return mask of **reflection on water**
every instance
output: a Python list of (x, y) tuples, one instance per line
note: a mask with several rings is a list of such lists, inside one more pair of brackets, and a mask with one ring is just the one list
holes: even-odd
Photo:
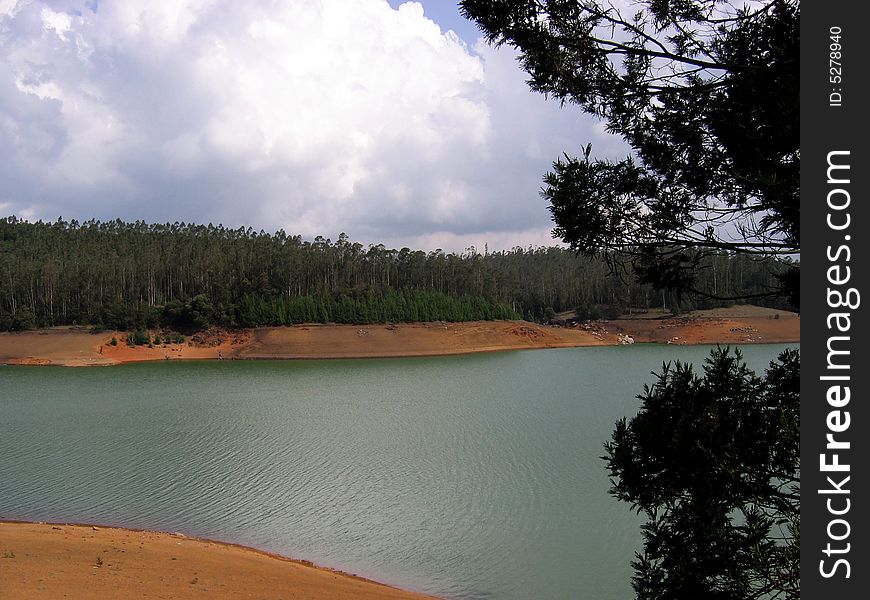
[[(87, 369), (0, 367), (0, 518), (90, 522), (172, 531), (246, 544), (447, 598), (478, 599), (620, 599), (630, 596), (630, 561), (639, 542), (638, 517), (606, 494), (609, 484), (600, 456), (617, 418), (637, 412), (636, 396), (665, 359), (701, 362), (711, 348), (638, 345), (630, 347), (560, 349), (420, 359), (270, 362), (176, 362)], [(749, 364), (760, 369), (785, 346), (744, 347)]]

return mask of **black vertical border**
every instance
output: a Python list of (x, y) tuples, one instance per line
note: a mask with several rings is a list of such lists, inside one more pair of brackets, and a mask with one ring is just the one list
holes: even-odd
[[(810, 1), (801, 4), (801, 244), (801, 592), (804, 598), (847, 599), (867, 598), (870, 593), (870, 558), (867, 551), (870, 539), (867, 528), (868, 498), (867, 464), (868, 446), (868, 383), (870, 379), (870, 354), (864, 347), (869, 341), (866, 313), (870, 310), (870, 289), (867, 285), (870, 257), (867, 249), (870, 236), (870, 213), (867, 181), (870, 177), (866, 123), (870, 107), (865, 80), (870, 74), (865, 62), (870, 60), (868, 21), (861, 18), (868, 12), (866, 3), (846, 0)], [(851, 401), (840, 410), (849, 410), (850, 427), (836, 438), (851, 443), (850, 449), (840, 452), (840, 463), (850, 464), (848, 494), (833, 495), (819, 492), (832, 487), (825, 478), (830, 475), (840, 484), (843, 473), (823, 473), (820, 468), (820, 454), (826, 452), (827, 416), (831, 409), (825, 395), (831, 383), (819, 378), (832, 372), (827, 369), (828, 337), (834, 335), (849, 335), (849, 371), (838, 371), (850, 375)], [(845, 264), (851, 268), (851, 280), (839, 289), (854, 287), (863, 295), (857, 309), (829, 307), (827, 302), (829, 257), (828, 246), (835, 250), (844, 243), (850, 246), (852, 260)], [(837, 187), (847, 187), (851, 200), (848, 209), (851, 220), (849, 230), (835, 231), (828, 227), (827, 192)], [(828, 152), (849, 150), (850, 182), (845, 186), (827, 183)], [(842, 63), (842, 83), (831, 82), (831, 27), (841, 27)], [(829, 330), (827, 316), (833, 312), (850, 312), (851, 328), (848, 334)], [(829, 540), (828, 524), (837, 517), (849, 522), (849, 537), (841, 541)], [(842, 563), (834, 576), (826, 578), (821, 575), (820, 560), (830, 569), (838, 557), (849, 561), (849, 578)], [(833, 498), (834, 509), (842, 509), (846, 498), (850, 499), (849, 512), (839, 517), (828, 513), (827, 498)], [(850, 544), (848, 553), (825, 555), (827, 543), (838, 549)], [(842, 93), (841, 106), (832, 106), (830, 93)], [(846, 531), (840, 522), (831, 529), (837, 537)]]

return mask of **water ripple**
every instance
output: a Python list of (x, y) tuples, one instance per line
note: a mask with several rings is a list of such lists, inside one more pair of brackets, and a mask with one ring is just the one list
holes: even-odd
[[(636, 393), (669, 352), (683, 352), (682, 359), (701, 360), (707, 349), (578, 349), (430, 359), (366, 361), (139, 364), (110, 369), (0, 369), (0, 516), (7, 518), (93, 522), (176, 531), (257, 546), (453, 600), (619, 599), (629, 595), (630, 560), (638, 541), (637, 517), (607, 496), (608, 479), (598, 457), (616, 419), (637, 409)], [(778, 348), (751, 347), (745, 356), (762, 366)]]

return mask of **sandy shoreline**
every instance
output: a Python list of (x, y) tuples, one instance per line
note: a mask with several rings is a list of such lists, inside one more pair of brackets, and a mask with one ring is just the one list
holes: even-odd
[[(795, 343), (800, 341), (800, 318), (797, 314), (747, 307), (741, 310), (736, 307), (682, 317), (658, 319), (624, 319), (565, 327), (552, 327), (521, 321), (353, 325), (321, 325), (317, 324), (262, 328), (229, 332), (214, 331), (189, 338), (183, 344), (168, 344), (152, 347), (126, 345), (124, 332), (89, 333), (86, 329), (63, 328), (13, 333), (0, 333), (0, 364), (83, 366), (102, 366), (144, 361), (198, 359), (202, 360), (370, 358), (447, 355), (524, 349), (616, 345), (630, 338), (637, 343), (706, 344)], [(113, 336), (119, 341), (115, 346), (109, 344)]]
[(0, 522), (0, 597), (10, 600), (72, 598), (79, 599), (138, 598), (209, 598), (221, 600), (244, 598), (403, 600), (421, 600), (432, 597), (401, 590), (357, 576), (315, 566), (309, 563), (243, 546), (167, 533), (96, 526), (42, 523)]

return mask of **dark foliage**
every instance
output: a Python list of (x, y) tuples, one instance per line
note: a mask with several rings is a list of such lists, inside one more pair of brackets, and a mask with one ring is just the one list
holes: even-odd
[[(605, 121), (609, 131), (622, 137), (633, 148), (634, 156), (621, 161), (593, 159), (588, 145), (580, 157), (565, 156), (546, 177), (542, 195), (550, 202), (558, 234), (577, 251), (590, 254), (619, 249), (621, 255), (605, 254), (609, 258), (628, 258), (642, 280), (661, 287), (721, 298), (698, 278), (699, 256), (725, 250), (753, 255), (785, 256), (799, 252), (799, 1), (785, 0), (749, 5), (718, 0), (642, 1), (631, 6), (631, 15), (602, 0), (462, 0), (464, 14), (477, 22), (492, 43), (516, 46), (532, 89), (573, 104)], [(798, 302), (798, 266), (790, 265), (791, 274), (781, 279), (778, 293)]]
[(665, 365), (655, 384), (638, 397), (644, 402), (638, 416), (618, 422), (611, 441), (605, 445), (607, 466), (613, 479), (611, 493), (648, 517), (643, 528), (644, 548), (634, 564), (636, 573), (633, 584), (639, 600), (700, 598), (745, 599), (799, 596), (799, 352), (787, 350), (771, 365), (763, 378), (755, 375), (742, 362), (740, 353), (718, 348), (707, 361), (701, 378), (686, 364)]
[[(584, 306), (589, 314), (604, 314), (596, 307), (640, 307), (675, 306), (675, 296), (660, 293), (647, 284), (629, 283), (610, 276), (602, 259), (586, 259), (559, 248), (516, 248), (511, 251), (481, 254), (472, 248), (461, 254), (387, 249), (379, 245), (366, 248), (342, 236), (334, 242), (317, 237), (312, 243), (279, 231), (275, 234), (208, 225), (78, 222), (30, 223), (11, 218), (0, 219), (0, 330), (71, 324), (86, 324), (129, 331), (160, 326), (188, 333), (215, 323), (228, 327), (291, 324), (305, 322), (367, 323), (371, 322), (456, 321), (515, 318), (544, 320), (548, 307), (556, 313)], [(775, 287), (779, 264), (723, 254), (705, 259), (704, 274), (711, 286), (727, 292), (760, 293)]]

